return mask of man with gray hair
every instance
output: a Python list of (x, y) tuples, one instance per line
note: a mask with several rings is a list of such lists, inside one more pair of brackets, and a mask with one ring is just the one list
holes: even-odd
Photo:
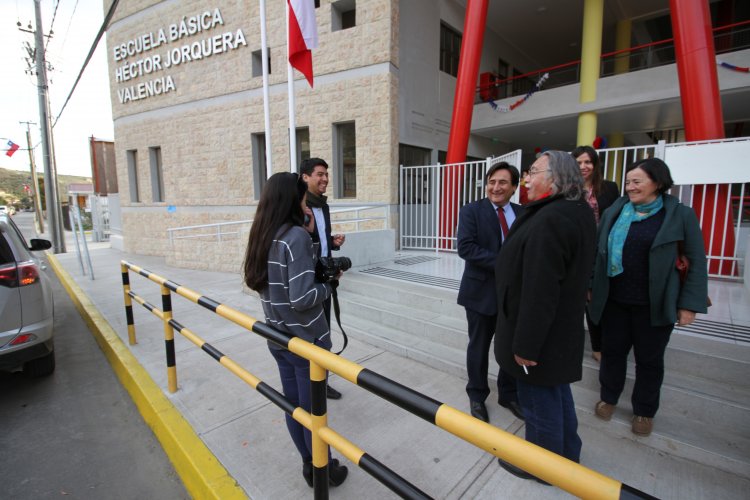
[[(516, 221), (500, 251), (495, 270), (498, 302), (495, 353), (498, 363), (516, 378), (518, 398), (526, 420), (525, 439), (576, 462), (580, 461), (581, 440), (577, 433), (577, 420), (570, 384), (581, 379), (584, 341), (583, 315), (587, 289), (593, 266), (596, 230), (593, 213), (583, 197), (583, 180), (576, 162), (570, 154), (560, 151), (546, 151), (535, 162), (525, 177), (530, 203), (525, 206), (525, 215)], [(542, 481), (531, 474), (499, 458), (500, 466), (518, 477)]]

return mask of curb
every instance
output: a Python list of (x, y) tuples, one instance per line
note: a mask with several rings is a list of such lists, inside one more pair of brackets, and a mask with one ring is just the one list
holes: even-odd
[(238, 483), (221, 464), (146, 371), (84, 292), (75, 282), (52, 253), (47, 255), (50, 266), (58, 277), (110, 364), (117, 377), (127, 391), (147, 424), (153, 431), (191, 497), (202, 499), (248, 499), (247, 495)]

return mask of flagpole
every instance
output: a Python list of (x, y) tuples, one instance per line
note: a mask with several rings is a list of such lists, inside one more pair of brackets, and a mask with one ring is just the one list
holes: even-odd
[(294, 77), (293, 68), (289, 60), (289, 43), (290, 35), (289, 31), (290, 9), (288, 1), (285, 1), (286, 5), (287, 51), (288, 94), (289, 112), (289, 137), (290, 171), (296, 174), (297, 170), (296, 160), (297, 156), (296, 147), (296, 130), (295, 113), (294, 84)]
[(270, 112), (269, 86), (268, 81), (268, 62), (266, 26), (266, 17), (265, 0), (260, 0), (261, 46), (262, 71), (263, 81), (264, 114), (265, 128), (265, 144), (266, 166), (266, 174), (268, 179), (273, 174), (272, 160), (272, 146), (271, 135)]

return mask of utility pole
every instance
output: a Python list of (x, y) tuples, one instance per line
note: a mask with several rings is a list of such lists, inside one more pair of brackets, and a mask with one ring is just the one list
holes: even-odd
[(48, 222), (52, 239), (54, 254), (66, 253), (62, 223), (62, 214), (59, 201), (56, 171), (52, 146), (52, 133), (49, 115), (48, 85), (46, 71), (44, 38), (41, 14), (40, 0), (34, 0), (35, 7), (36, 27), (35, 33), (37, 79), (39, 102), (39, 106), (45, 181), (45, 194)]
[(41, 207), (41, 199), (39, 195), (39, 190), (37, 174), (30, 133), (30, 125), (37, 123), (27, 121), (25, 122), (21, 121), (20, 124), (27, 124), (27, 130), (26, 135), (32, 181), (31, 183), (32, 187), (32, 195), (34, 204), (35, 216), (37, 223), (39, 234), (44, 233), (43, 213)]

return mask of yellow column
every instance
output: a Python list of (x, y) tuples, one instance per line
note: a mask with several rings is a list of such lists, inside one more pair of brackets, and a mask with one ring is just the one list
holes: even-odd
[[(621, 20), (617, 22), (616, 29), (615, 50), (618, 51), (631, 47), (631, 32), (632, 24), (631, 20)], [(614, 74), (620, 74), (629, 72), (630, 52), (624, 52), (617, 55), (615, 61)]]
[[(580, 92), (580, 100), (581, 104), (596, 101), (596, 88), (600, 70), (601, 45), (603, 26), (603, 0), (584, 0), (584, 6), (581, 61)], [(577, 145), (592, 144), (596, 136), (597, 117), (594, 111), (579, 113)]]

